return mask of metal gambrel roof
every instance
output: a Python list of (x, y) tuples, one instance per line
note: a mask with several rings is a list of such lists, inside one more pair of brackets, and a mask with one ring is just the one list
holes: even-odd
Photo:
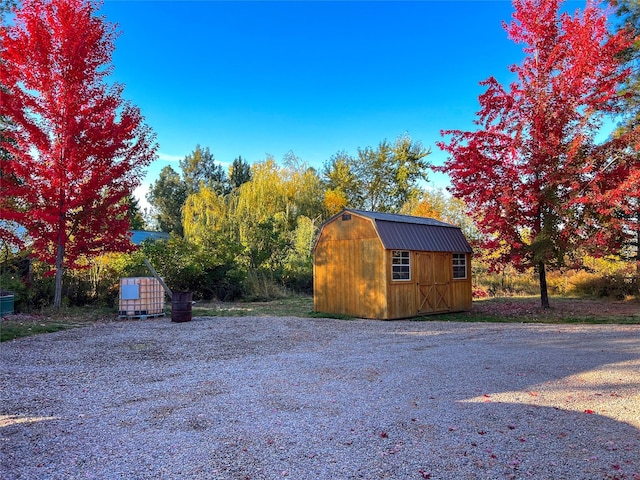
[(397, 214), (370, 212), (346, 208), (345, 212), (349, 212), (372, 220), (385, 249), (467, 253), (472, 253), (472, 249), (459, 227), (430, 218), (419, 217)]

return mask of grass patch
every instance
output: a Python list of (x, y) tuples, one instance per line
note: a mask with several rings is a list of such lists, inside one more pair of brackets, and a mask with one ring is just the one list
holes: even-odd
[(430, 321), (492, 322), (505, 323), (537, 323), (560, 324), (640, 324), (640, 302), (636, 299), (629, 299), (625, 301), (615, 301), (604, 299), (593, 299), (573, 297), (552, 297), (550, 301), (551, 309), (541, 309), (539, 297), (503, 297), (474, 301), (472, 311), (468, 312), (432, 315), (417, 318), (417, 320)]
[(0, 319), (0, 342), (9, 341), (28, 336), (45, 333), (50, 333), (71, 328), (75, 328), (105, 321), (113, 321), (116, 317), (116, 313), (111, 309), (86, 306), (88, 307), (75, 307), (63, 308), (57, 312), (52, 309), (45, 309), (36, 314), (23, 314), (9, 315)]
[(310, 317), (313, 312), (313, 297), (309, 296), (293, 296), (270, 301), (246, 302), (231, 302), (197, 303), (192, 306), (192, 316), (223, 316), (227, 317), (242, 316), (285, 316)]
[(10, 341), (19, 338), (38, 334), (55, 332), (69, 328), (67, 324), (53, 323), (18, 322), (13, 321), (9, 322), (2, 321), (0, 324), (0, 342)]

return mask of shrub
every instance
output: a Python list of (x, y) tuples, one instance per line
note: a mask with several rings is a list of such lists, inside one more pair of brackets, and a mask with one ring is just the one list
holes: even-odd
[(220, 237), (206, 246), (198, 245), (177, 237), (173, 236), (167, 241), (158, 241), (151, 243), (143, 243), (139, 257), (140, 263), (145, 256), (164, 280), (170, 289), (178, 291), (192, 291), (194, 299), (205, 300), (210, 300), (215, 297), (222, 300), (230, 300), (239, 298), (244, 291), (243, 284), (245, 277), (242, 270), (238, 269), (234, 260), (238, 250), (237, 246)]
[(473, 279), (477, 288), (483, 290), (489, 296), (508, 296), (531, 295), (539, 294), (539, 288), (537, 274), (531, 269), (523, 273), (519, 273), (512, 268), (508, 267), (499, 273), (495, 272), (491, 273), (483, 269), (477, 269), (480, 271), (474, 272)]
[(291, 290), (297, 293), (311, 294), (313, 291), (313, 260), (311, 256), (305, 259), (296, 259), (285, 264), (284, 271), (282, 275), (282, 280), (287, 289)]
[(490, 295), (489, 294), (485, 288), (475, 285), (473, 285), (472, 291), (472, 295), (474, 299), (486, 298)]
[(244, 295), (247, 300), (254, 301), (267, 301), (287, 297), (287, 292), (284, 286), (276, 282), (272, 273), (264, 270), (255, 269), (248, 272), (244, 282)]
[(629, 296), (636, 296), (638, 293), (638, 288), (636, 282), (636, 278), (623, 270), (611, 275), (601, 275), (585, 273), (579, 275), (575, 275), (572, 281), (573, 285), (571, 293), (587, 296), (598, 297), (606, 297), (621, 300)]
[(5, 274), (0, 276), (0, 288), (4, 291), (10, 292), (14, 294), (14, 312), (20, 312), (24, 311), (28, 308), (29, 302), (29, 294), (27, 286), (25, 284), (21, 279), (14, 275)]

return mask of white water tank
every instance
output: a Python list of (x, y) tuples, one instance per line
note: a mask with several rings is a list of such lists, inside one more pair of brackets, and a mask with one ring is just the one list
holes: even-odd
[(165, 292), (160, 282), (155, 277), (131, 277), (129, 278), (121, 278), (120, 283), (119, 308), (119, 317), (124, 318), (131, 318), (135, 317), (144, 318), (151, 316), (164, 316), (164, 298)]

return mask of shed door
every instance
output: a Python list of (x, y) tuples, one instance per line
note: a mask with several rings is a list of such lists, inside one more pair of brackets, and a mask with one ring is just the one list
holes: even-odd
[(451, 277), (452, 263), (450, 254), (446, 253), (437, 253), (433, 255), (434, 259), (434, 288), (435, 298), (434, 303), (435, 307), (435, 311), (450, 311), (450, 301), (449, 296)]
[(423, 314), (450, 310), (449, 287), (451, 274), (450, 273), (451, 268), (449, 254), (443, 253), (420, 252), (416, 254), (416, 273), (417, 283), (418, 313)]
[(418, 295), (417, 293), (418, 303), (418, 313), (430, 313), (435, 311), (434, 296), (434, 283), (433, 260), (433, 254), (429, 253), (416, 253), (416, 272)]

